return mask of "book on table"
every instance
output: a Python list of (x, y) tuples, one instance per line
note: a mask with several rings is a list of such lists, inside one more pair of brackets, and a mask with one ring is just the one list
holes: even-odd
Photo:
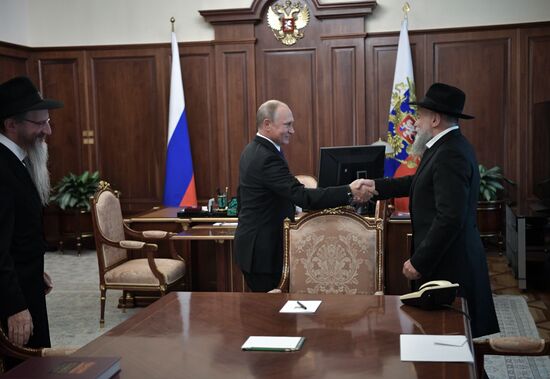
[(253, 351), (268, 351), (287, 352), (298, 351), (302, 347), (305, 337), (294, 337), (272, 336), (250, 336), (241, 347), (242, 350)]
[(120, 357), (89, 357), (67, 356), (48, 356), (44, 357), (33, 357), (26, 360), (3, 375), (2, 378), (10, 379), (20, 379), (24, 378), (29, 379), (37, 378), (46, 379), (111, 379), (120, 369)]

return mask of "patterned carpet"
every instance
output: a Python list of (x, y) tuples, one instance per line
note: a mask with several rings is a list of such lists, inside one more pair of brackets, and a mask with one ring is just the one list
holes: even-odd
[(507, 257), (492, 251), (487, 254), (492, 289), (494, 294), (499, 295), (519, 295), (524, 297), (527, 302), (530, 312), (536, 324), (540, 337), (550, 339), (550, 291), (547, 289), (539, 289), (530, 287), (526, 290), (520, 290), (511, 268), (508, 265)]
[(75, 251), (66, 250), (63, 254), (56, 252), (47, 252), (45, 258), (45, 269), (52, 278), (55, 287), (47, 297), (47, 302), (52, 347), (81, 347), (117, 325), (139, 311), (139, 308), (123, 310), (117, 308), (122, 291), (107, 291), (105, 315), (105, 325), (102, 329), (99, 324), (100, 314), (100, 296), (97, 257), (95, 251), (85, 250), (79, 257)]
[[(546, 289), (539, 289), (530, 287), (526, 290), (519, 290), (517, 282), (505, 256), (489, 249), (487, 255), (492, 289), (495, 296), (495, 304), (500, 327), (504, 335), (523, 335), (550, 339), (550, 292)], [(550, 378), (550, 359), (546, 357), (514, 357), (490, 356), (485, 358), (485, 367), (489, 378), (496, 379), (507, 378), (511, 379), (528, 378), (546, 379)], [(532, 315), (532, 321), (527, 315)]]

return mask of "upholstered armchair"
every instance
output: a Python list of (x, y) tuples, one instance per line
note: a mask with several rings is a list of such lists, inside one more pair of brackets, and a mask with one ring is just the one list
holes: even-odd
[(484, 355), (490, 355), (513, 356), (546, 356), (550, 355), (550, 342), (549, 340), (518, 336), (512, 337), (503, 337), (483, 338), (474, 340), (474, 347), (477, 378), (483, 378), (484, 360)]
[(358, 215), (352, 207), (343, 207), (312, 212), (295, 222), (286, 219), (284, 223), (284, 257), (282, 278), (277, 289), (270, 291), (272, 293), (287, 291), (291, 293), (326, 294), (383, 294), (384, 274), (383, 237), (385, 210), (377, 203), (376, 217), (365, 217)]
[[(104, 324), (105, 298), (107, 289), (123, 290), (123, 302), (126, 302), (126, 291), (150, 291), (158, 293), (162, 296), (168, 291), (182, 285), (186, 267), (185, 262), (175, 251), (170, 238), (173, 233), (162, 231), (136, 231), (131, 229), (124, 223), (119, 198), (119, 193), (111, 189), (108, 183), (102, 181), (99, 188), (91, 199), (92, 218), (98, 258), (101, 300), (101, 312), (100, 323)], [(171, 258), (157, 258), (158, 245), (154, 243), (163, 240), (169, 241)], [(145, 258), (131, 258), (135, 255), (139, 255)], [(140, 254), (129, 254), (130, 251)]]

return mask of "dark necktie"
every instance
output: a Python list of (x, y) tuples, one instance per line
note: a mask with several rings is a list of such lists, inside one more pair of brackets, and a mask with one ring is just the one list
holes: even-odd
[(279, 155), (280, 155), (282, 159), (286, 161), (284, 154), (285, 153), (281, 150), (283, 149), (279, 150)]
[(28, 156), (26, 156), (23, 160), (24, 165), (30, 176), (32, 177), (31, 172), (31, 164), (30, 160)]

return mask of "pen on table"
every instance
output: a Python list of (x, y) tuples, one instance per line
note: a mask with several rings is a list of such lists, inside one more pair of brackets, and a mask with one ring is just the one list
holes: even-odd
[(462, 343), (458, 344), (449, 343), (436, 341), (436, 342), (433, 343), (436, 345), (449, 346), (458, 347), (462, 347), (467, 341), (468, 340), (464, 340)]
[(301, 308), (307, 310), (307, 307), (304, 305), (299, 301), (297, 301), (297, 305)]

